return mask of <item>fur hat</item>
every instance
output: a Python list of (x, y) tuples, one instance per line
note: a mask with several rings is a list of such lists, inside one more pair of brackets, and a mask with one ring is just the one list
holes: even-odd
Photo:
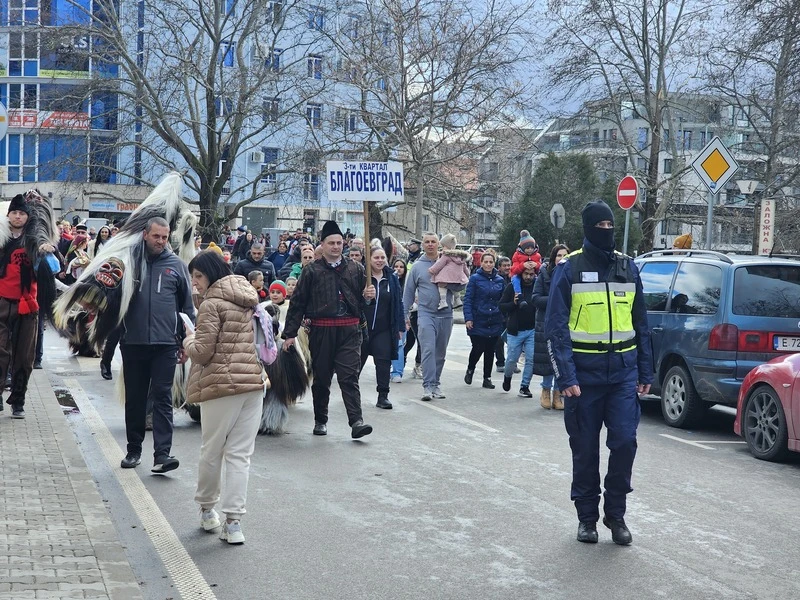
[(277, 290), (281, 292), (285, 298), (288, 292), (287, 288), (284, 282), (280, 280), (275, 280), (269, 287), (269, 291)]
[(685, 234), (676, 237), (673, 243), (673, 249), (691, 249), (693, 240), (691, 233)]
[(523, 250), (529, 247), (536, 249), (538, 246), (535, 240), (531, 235), (528, 230), (522, 229), (520, 233), (519, 247)]
[(319, 237), (320, 241), (324, 241), (325, 238), (331, 235), (339, 235), (343, 237), (343, 234), (337, 223), (334, 221), (326, 221), (321, 230)]
[(15, 211), (20, 211), (24, 212), (30, 216), (31, 209), (28, 203), (25, 198), (22, 194), (17, 194), (11, 199), (8, 209), (8, 213)]
[(456, 248), (457, 243), (457, 239), (455, 235), (451, 234), (446, 234), (442, 236), (441, 243), (442, 247), (451, 250)]

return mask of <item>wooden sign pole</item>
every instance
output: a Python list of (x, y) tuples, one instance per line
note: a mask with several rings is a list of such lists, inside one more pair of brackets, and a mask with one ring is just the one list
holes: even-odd
[(371, 273), (370, 243), (369, 222), (369, 202), (365, 201), (363, 202), (364, 224), (364, 245), (365, 243), (364, 251), (366, 274), (366, 284), (367, 286), (371, 285), (372, 274)]

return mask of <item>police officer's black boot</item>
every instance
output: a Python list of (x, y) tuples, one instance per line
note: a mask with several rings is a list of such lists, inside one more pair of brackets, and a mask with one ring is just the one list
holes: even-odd
[(612, 519), (604, 516), (602, 523), (612, 531), (612, 538), (613, 542), (619, 545), (628, 545), (632, 543), (632, 536), (623, 519)]
[(595, 522), (580, 522), (579, 524), (577, 536), (577, 541), (585, 543), (598, 543), (598, 534)]

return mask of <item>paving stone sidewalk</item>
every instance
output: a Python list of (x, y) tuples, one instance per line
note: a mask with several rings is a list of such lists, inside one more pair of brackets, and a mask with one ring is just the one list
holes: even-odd
[(25, 404), (26, 420), (11, 419), (10, 405), (0, 414), (0, 600), (87, 598), (117, 600), (141, 600), (142, 596), (113, 524), (44, 371), (34, 370)]

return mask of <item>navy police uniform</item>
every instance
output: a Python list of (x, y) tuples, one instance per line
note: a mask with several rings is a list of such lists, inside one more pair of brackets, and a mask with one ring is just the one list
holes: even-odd
[(594, 525), (598, 521), (600, 496), (599, 447), (601, 426), (605, 423), (610, 454), (604, 485), (604, 513), (609, 520), (621, 521), (626, 511), (626, 494), (631, 492), (631, 472), (637, 448), (636, 433), (640, 416), (636, 383), (644, 385), (652, 382), (652, 354), (646, 310), (639, 273), (632, 259), (614, 250), (613, 230), (594, 227), (601, 220), (613, 220), (613, 213), (605, 203), (592, 202), (584, 210), (584, 229), (586, 236), (582, 249), (572, 253), (554, 269), (545, 325), (545, 336), (558, 387), (562, 392), (572, 386), (580, 386), (580, 396), (564, 397), (566, 426), (573, 458), (573, 478), (571, 494), (580, 522)]

